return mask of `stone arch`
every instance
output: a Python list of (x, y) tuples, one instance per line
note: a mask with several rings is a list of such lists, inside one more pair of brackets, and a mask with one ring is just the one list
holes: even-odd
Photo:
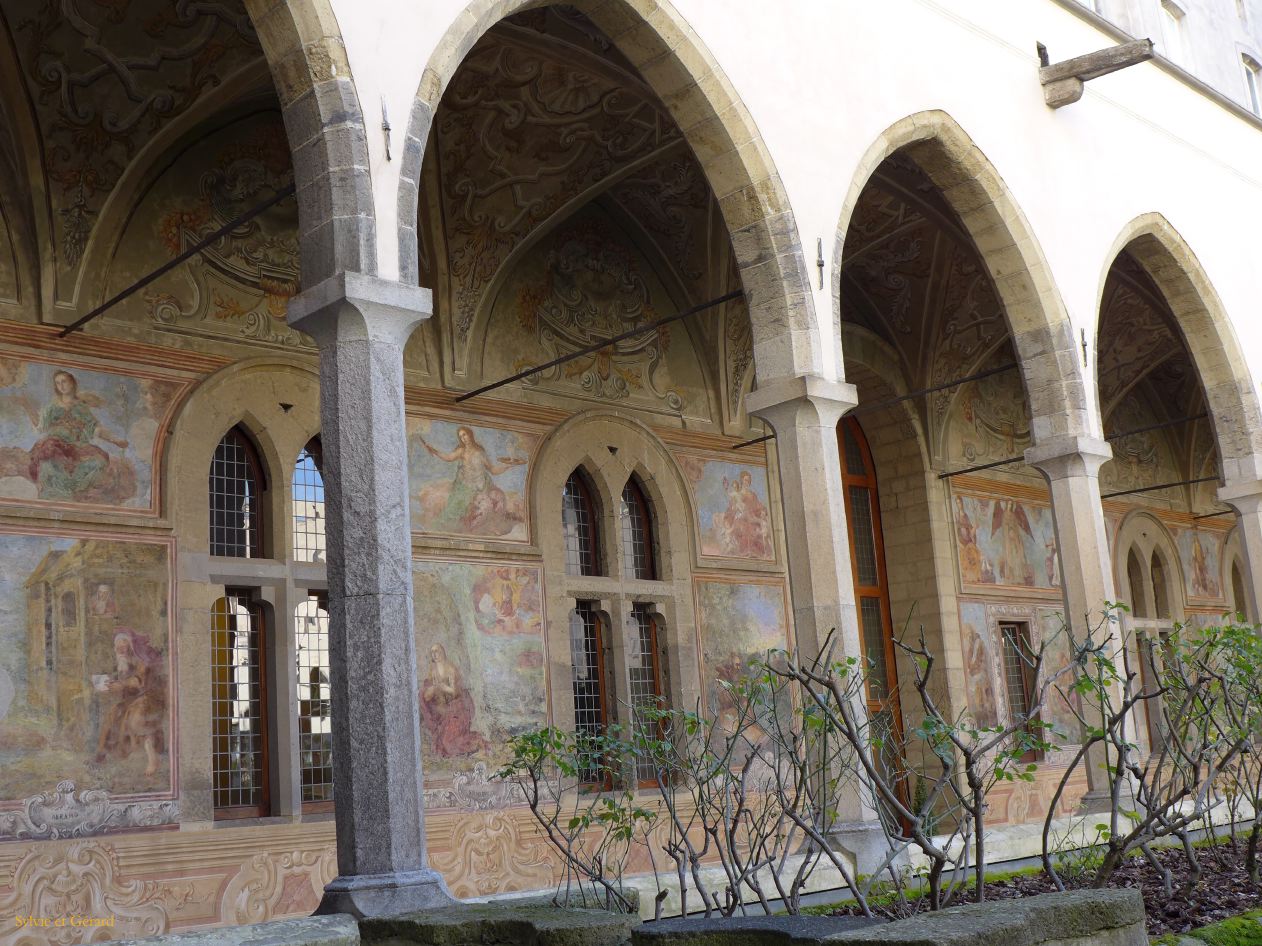
[[(834, 338), (840, 339), (841, 285), (844, 244), (851, 218), (863, 190), (881, 162), (899, 150), (908, 154), (938, 187), (963, 224), (998, 291), (1021, 366), (1022, 377), (1033, 418), (1032, 436), (1035, 444), (1061, 436), (1090, 436), (1090, 425), (1083, 378), (1078, 363), (1070, 318), (1050, 274), (1050, 268), (1029, 224), (1000, 174), (960, 125), (948, 113), (934, 109), (907, 116), (886, 129), (862, 157), (845, 199), (835, 238), (832, 277)], [(840, 344), (837, 370), (842, 371)]]
[[(1229, 318), (1204, 269), (1185, 240), (1163, 215), (1149, 212), (1129, 221), (1111, 247), (1100, 283), (1100, 297), (1103, 301), (1104, 282), (1118, 255), (1125, 250), (1140, 263), (1161, 292), (1175, 318), (1205, 393), (1222, 463), (1223, 480), (1258, 480), (1262, 471), (1262, 413), (1253, 379)], [(1101, 312), (1097, 312), (1097, 334)]]
[[(692, 577), (699, 550), (695, 533), (693, 503), (681, 469), (667, 447), (647, 426), (626, 416), (609, 412), (591, 412), (574, 416), (555, 428), (538, 448), (527, 488), (535, 514), (534, 537), (542, 553), (547, 594), (545, 604), (553, 719), (572, 719), (573, 704), (567, 688), (570, 670), (569, 608), (576, 597), (597, 600), (608, 620), (617, 609), (615, 598), (628, 598), (614, 563), (620, 554), (621, 532), (616, 527), (621, 492), (629, 475), (637, 474), (654, 508), (660, 573), (656, 591), (642, 591), (647, 583), (635, 582), (637, 599), (651, 601), (665, 621), (669, 637), (667, 670), (673, 706), (692, 707), (701, 694), (698, 635), (693, 607)], [(607, 566), (604, 575), (593, 577), (566, 577), (565, 572), (561, 509), (562, 485), (570, 472), (579, 467), (586, 473), (603, 509), (600, 539)], [(614, 647), (614, 667), (623, 667)], [(613, 627), (615, 642), (621, 635), (621, 628)]]
[(244, 0), (258, 35), (279, 96), (293, 159), (300, 223), (301, 269), (303, 286), (310, 287), (342, 270), (377, 275), (376, 236), (367, 141), (362, 112), (342, 37), (330, 0)]
[[(629, 61), (664, 104), (700, 163), (726, 222), (748, 304), (757, 377), (761, 381), (821, 372), (818, 330), (802, 248), (786, 192), (754, 121), (719, 65), (686, 21), (669, 2), (580, 0), (573, 5), (594, 22)], [(403, 150), (398, 207), (401, 280), (415, 284), (419, 281), (416, 223), (424, 149), (441, 96), (469, 50), (493, 24), (512, 14), (537, 4), (536, 0), (473, 0), (445, 33), (425, 69), (414, 101)]]
[(267, 528), (272, 529), (273, 557), (285, 559), (291, 540), (288, 514), (293, 462), (301, 448), (320, 430), (318, 375), (313, 365), (286, 358), (260, 358), (234, 363), (203, 381), (184, 401), (172, 425), (172, 435), (167, 439), (164, 487), (165, 514), (173, 522), (183, 550), (204, 553), (208, 547), (205, 498), (207, 473), (216, 446), (226, 431), (239, 424), (252, 436), (268, 475)]
[(1119, 524), (1115, 546), (1114, 564), (1116, 588), (1129, 587), (1127, 572), (1127, 554), (1136, 549), (1144, 580), (1151, 583), (1150, 562), (1154, 553), (1159, 556), (1166, 571), (1172, 619), (1179, 620), (1184, 616), (1187, 604), (1186, 586), (1182, 563), (1174, 537), (1167, 526), (1148, 510), (1134, 509)]

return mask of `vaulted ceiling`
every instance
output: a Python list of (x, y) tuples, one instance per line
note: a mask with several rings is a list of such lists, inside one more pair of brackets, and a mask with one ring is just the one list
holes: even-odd
[[(739, 286), (729, 238), (706, 178), (678, 128), (653, 92), (594, 25), (571, 7), (552, 6), (516, 15), (494, 26), (471, 50), (443, 95), (428, 145), (419, 212), (422, 283), (434, 287), (437, 318), (425, 327), (451, 378), (473, 375), (481, 348), (481, 328), (515, 267), (529, 259), (540, 241), (561, 238), (582, 220), (581, 229), (595, 226), (646, 259), (666, 298), (621, 300), (612, 315), (591, 308), (586, 317), (596, 338), (713, 298)], [(704, 313), (673, 330), (690, 334), (695, 348), (731, 378), (727, 410), (734, 417), (752, 376), (752, 351), (744, 306), (737, 304), (727, 314)], [(592, 275), (613, 261), (592, 249), (588, 263)], [(551, 331), (549, 339), (564, 351), (563, 332)]]
[[(28, 261), (15, 261), (24, 302), (73, 306), (81, 290), (99, 274), (82, 272), (84, 261), (120, 203), (124, 212), (130, 193), (154, 173), (152, 162), (184, 133), (248, 89), (271, 90), (271, 81), (254, 30), (240, 0), (205, 3), (175, 3), (165, 0), (0, 0), (0, 207), (13, 244), (37, 248)], [(0, 278), (0, 295), (9, 291)]]

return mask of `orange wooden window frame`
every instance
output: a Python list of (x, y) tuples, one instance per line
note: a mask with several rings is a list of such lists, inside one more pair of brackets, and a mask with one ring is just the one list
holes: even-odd
[[(847, 525), (847, 535), (851, 552), (852, 578), (860, 623), (862, 619), (861, 602), (865, 598), (878, 600), (880, 610), (888, 693), (884, 698), (874, 696), (869, 690), (866, 694), (869, 714), (888, 712), (896, 736), (901, 745), (902, 731), (902, 718), (897, 686), (896, 654), (893, 641), (892, 622), (876, 472), (868, 442), (857, 420), (847, 416), (839, 424), (837, 434)], [(854, 520), (850, 492), (852, 485), (869, 491), (872, 527), (875, 551), (877, 582), (874, 586), (860, 584), (855, 546)], [(864, 465), (864, 474), (851, 473), (847, 462), (844, 433), (848, 430), (858, 446)], [(860, 644), (864, 647), (863, 630), (860, 624)]]

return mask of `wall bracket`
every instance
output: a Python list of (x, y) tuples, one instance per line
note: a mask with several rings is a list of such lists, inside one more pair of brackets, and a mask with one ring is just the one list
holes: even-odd
[(1052, 108), (1059, 108), (1077, 101), (1082, 97), (1085, 82), (1090, 80), (1151, 59), (1154, 55), (1152, 39), (1141, 39), (1083, 55), (1054, 64), (1050, 63), (1046, 47), (1041, 43), (1037, 45), (1040, 63), (1039, 76), (1044, 91), (1045, 103)]

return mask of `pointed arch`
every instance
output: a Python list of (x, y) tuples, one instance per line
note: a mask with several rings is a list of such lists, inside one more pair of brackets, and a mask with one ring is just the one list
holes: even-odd
[(844, 202), (835, 239), (832, 276), (834, 336), (838, 341), (840, 371), (841, 280), (845, 238), (859, 197), (881, 162), (898, 151), (908, 154), (940, 190), (966, 230), (998, 291), (1021, 367), (1022, 376), (1033, 419), (1033, 443), (1060, 436), (1091, 436), (1084, 384), (1068, 313), (1051, 277), (1050, 268), (1028, 222), (1000, 174), (961, 126), (943, 110), (930, 110), (907, 116), (885, 130), (863, 156)]
[(346, 52), (331, 0), (244, 0), (245, 7), (256, 29), (279, 96), (293, 160), (299, 210), (302, 282), (308, 288), (342, 270), (377, 275), (376, 236), (367, 142), (362, 112)]
[(1230, 320), (1203, 267), (1186, 241), (1163, 215), (1153, 212), (1138, 216), (1124, 227), (1111, 248), (1100, 280), (1100, 303), (1097, 307), (1097, 338), (1103, 313), (1104, 283), (1118, 255), (1125, 250), (1142, 266), (1160, 290), (1174, 317), (1205, 392), (1222, 463), (1223, 480), (1262, 478), (1262, 414), (1255, 385)]
[[(572, 5), (591, 20), (638, 71), (669, 112), (700, 163), (726, 222), (749, 307), (756, 374), (759, 381), (821, 372), (818, 326), (803, 253), (787, 194), (754, 121), (729, 80), (691, 27), (667, 0), (579, 0)], [(415, 284), (419, 281), (416, 223), (421, 172), (426, 143), (443, 92), (474, 44), (498, 21), (532, 5), (534, 0), (473, 0), (444, 34), (424, 71), (414, 102), (403, 149), (398, 208), (401, 280)]]

